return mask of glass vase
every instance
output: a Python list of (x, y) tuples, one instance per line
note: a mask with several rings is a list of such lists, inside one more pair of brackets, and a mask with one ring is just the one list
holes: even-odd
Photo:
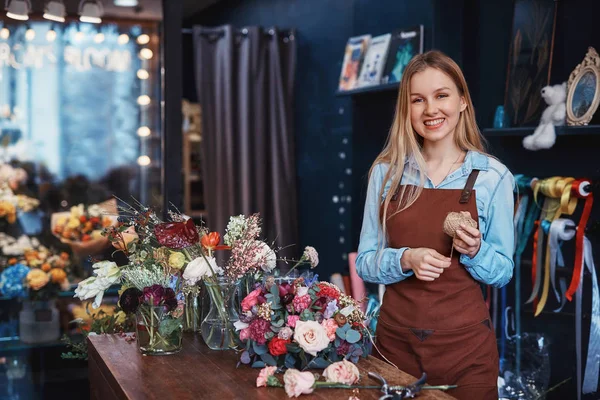
[(210, 299), (210, 307), (208, 312), (201, 325), (202, 336), (207, 346), (213, 350), (221, 350), (236, 349), (242, 346), (237, 333), (233, 324), (239, 320), (239, 308), (237, 298), (237, 292), (239, 288), (239, 282), (232, 282), (228, 281), (223, 278), (219, 278), (213, 281), (205, 281), (204, 283)]
[(201, 332), (202, 315), (201, 294), (201, 290), (199, 286), (192, 286), (185, 295), (185, 300), (183, 320), (183, 328), (184, 332)]
[(176, 315), (176, 310), (169, 311), (166, 306), (152, 306), (145, 304), (141, 304), (136, 313), (136, 332), (138, 348), (143, 355), (167, 355), (176, 353), (180, 351), (182, 347), (182, 336), (183, 326), (182, 315)]

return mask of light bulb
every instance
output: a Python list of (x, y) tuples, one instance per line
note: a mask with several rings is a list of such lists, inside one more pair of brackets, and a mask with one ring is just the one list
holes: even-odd
[(147, 70), (143, 69), (139, 69), (137, 72), (137, 77), (142, 80), (145, 80), (149, 78), (149, 74)]
[(153, 57), (153, 51), (147, 48), (144, 48), (140, 50), (140, 57), (143, 59), (149, 60), (150, 59)]
[(145, 45), (145, 44), (149, 43), (150, 39), (149, 35), (145, 34), (141, 34), (137, 39), (137, 43), (141, 45)]
[(138, 136), (142, 137), (146, 137), (150, 135), (151, 133), (151, 131), (149, 127), (146, 126), (142, 126), (138, 128), (137, 132)]
[(0, 38), (7, 40), (10, 36), (10, 30), (7, 28), (5, 27), (0, 30)]
[(105, 35), (102, 33), (97, 33), (94, 37), (94, 42), (100, 44), (98, 43), (102, 43), (105, 39)]
[(47, 41), (52, 42), (56, 39), (57, 35), (57, 34), (54, 30), (50, 30), (46, 33), (46, 37)]
[(82, 41), (84, 37), (84, 33), (80, 31), (79, 31), (75, 33), (74, 37), (75, 41)]
[(147, 156), (147, 155), (143, 155), (139, 157), (138, 156), (137, 163), (141, 166), (146, 166), (150, 165), (151, 161), (150, 157)]
[(35, 31), (32, 29), (30, 28), (26, 30), (25, 35), (26, 40), (31, 41), (35, 38)]
[(142, 95), (138, 97), (137, 101), (139, 105), (144, 106), (149, 105), (151, 102), (151, 100), (149, 96), (147, 95)]
[(117, 40), (118, 44), (123, 45), (128, 43), (129, 41), (129, 36), (126, 34), (120, 34)]

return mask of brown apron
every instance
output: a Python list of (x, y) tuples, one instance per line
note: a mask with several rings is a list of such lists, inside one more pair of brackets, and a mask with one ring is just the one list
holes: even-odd
[[(480, 286), (459, 262), (460, 253), (454, 250), (451, 264), (438, 279), (431, 282), (421, 281), (414, 276), (386, 287), (377, 327), (377, 346), (383, 355), (404, 371), (418, 378), (425, 371), (428, 376), (427, 383), (431, 385), (448, 384), (459, 385), (448, 393), (459, 399), (478, 400), (497, 399), (498, 355), (495, 336)], [(473, 187), (479, 171), (473, 170), (464, 189), (424, 189), (417, 201), (407, 209), (387, 219), (388, 244), (392, 248), (409, 247), (413, 248), (424, 247), (433, 249), (444, 255), (450, 255), (453, 240), (442, 231), (444, 218), (450, 211), (469, 211), (474, 219), (479, 221)], [(396, 209), (398, 201), (397, 194), (392, 197), (388, 210), (388, 216)]]

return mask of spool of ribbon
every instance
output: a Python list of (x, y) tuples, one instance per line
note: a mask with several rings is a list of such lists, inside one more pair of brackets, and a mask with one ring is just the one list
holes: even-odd
[[(545, 179), (536, 183), (534, 189), (534, 196), (537, 196), (537, 191), (541, 192), (552, 205), (558, 203), (555, 211), (551, 208), (545, 210), (547, 214), (545, 220), (552, 222), (564, 214), (568, 215), (572, 215), (576, 208), (577, 204), (577, 198), (572, 195), (572, 183), (576, 180), (571, 177), (554, 177)], [(535, 316), (538, 316), (542, 311), (546, 303), (549, 291), (550, 277), (550, 245), (546, 247), (544, 267), (544, 280), (542, 294), (538, 303), (535, 308)], [(541, 257), (538, 260), (541, 266)]]
[[(597, 391), (598, 385), (598, 377), (600, 369), (600, 296), (592, 251), (591, 242), (584, 236), (583, 240), (584, 254), (582, 262), (586, 266), (592, 277), (592, 311), (589, 336), (588, 348), (583, 385), (581, 384), (582, 366), (581, 360), (582, 356), (581, 336), (582, 328), (582, 284), (576, 290), (576, 335), (577, 369), (577, 376), (578, 398), (581, 399), (581, 390), (584, 393), (592, 393)], [(583, 264), (579, 269), (580, 281), (583, 280)]]
[(585, 190), (590, 184), (590, 182), (586, 180), (577, 180), (572, 183), (572, 191), (574, 198), (585, 198), (584, 206), (577, 230), (576, 241), (576, 251), (574, 269), (571, 282), (567, 290), (566, 297), (570, 302), (580, 282), (580, 270), (583, 264), (584, 250), (583, 240), (585, 232), (585, 228), (589, 219), (593, 203), (593, 194), (589, 191)]

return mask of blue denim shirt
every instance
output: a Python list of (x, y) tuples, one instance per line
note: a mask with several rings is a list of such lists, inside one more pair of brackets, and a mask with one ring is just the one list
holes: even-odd
[[(475, 280), (496, 287), (501, 287), (507, 284), (512, 277), (514, 265), (512, 256), (514, 248), (514, 177), (506, 167), (496, 159), (477, 152), (469, 151), (466, 156), (463, 165), (445, 178), (439, 186), (435, 187), (429, 178), (425, 177), (425, 188), (448, 189), (462, 189), (472, 169), (480, 170), (475, 186), (477, 207), (479, 216), (479, 228), (482, 234), (482, 239), (480, 249), (473, 259), (461, 253), (460, 261)], [(379, 222), (380, 207), (392, 182), (386, 182), (382, 199), (379, 195), (383, 179), (389, 166), (385, 164), (379, 164), (373, 170), (369, 182), (356, 264), (357, 272), (365, 281), (383, 284), (392, 284), (403, 280), (413, 275), (412, 271), (402, 272), (400, 260), (406, 248), (394, 249), (388, 247)], [(417, 162), (411, 159), (405, 162), (405, 168), (401, 183), (419, 185)], [(383, 248), (377, 241), (383, 239)], [(380, 254), (377, 254), (379, 244)]]

